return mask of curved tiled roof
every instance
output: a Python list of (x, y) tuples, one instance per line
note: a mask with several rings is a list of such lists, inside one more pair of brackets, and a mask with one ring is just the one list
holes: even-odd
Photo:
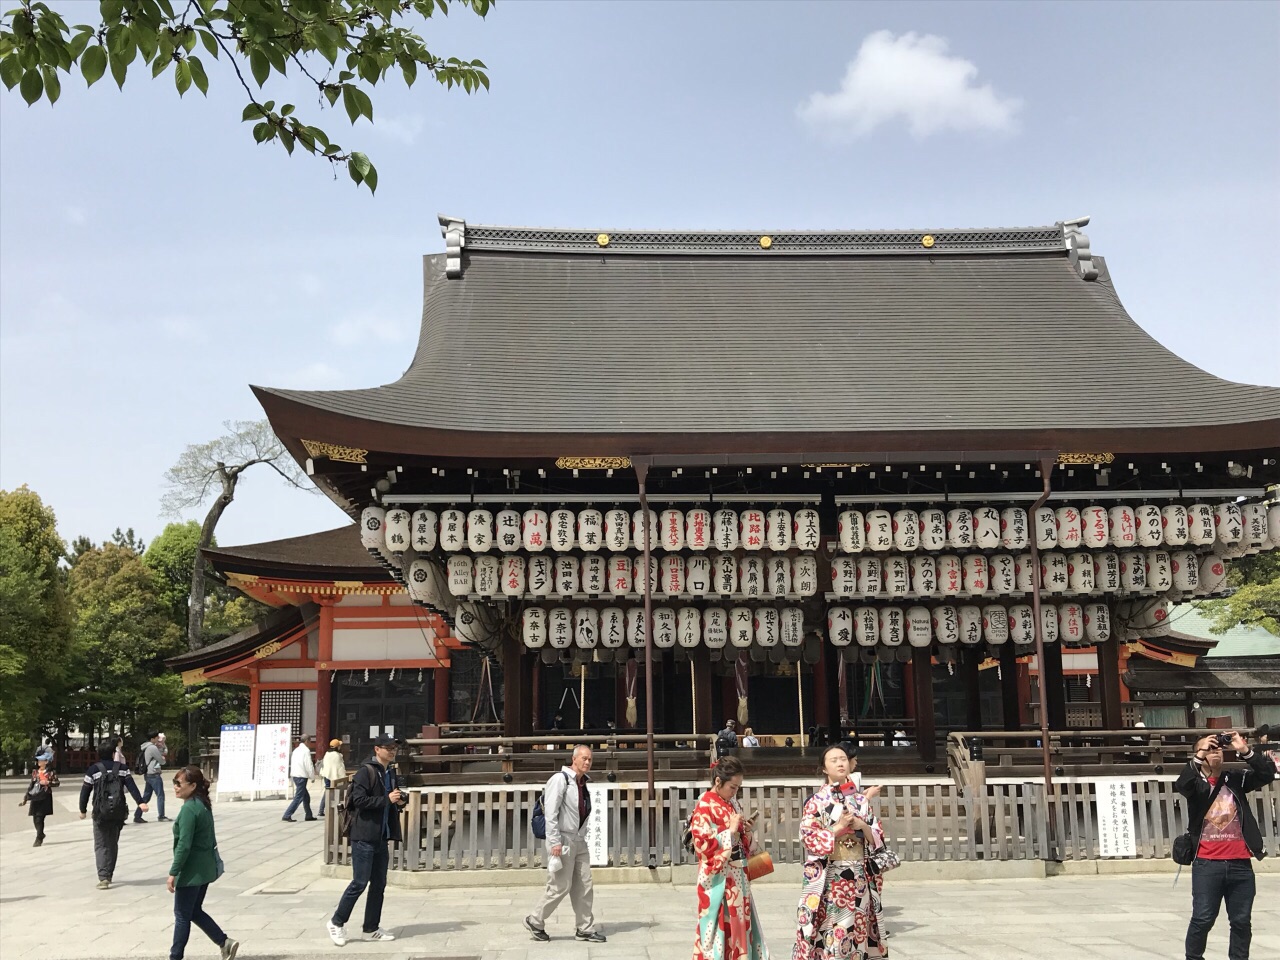
[(346, 572), (360, 573), (359, 579), (390, 579), (383, 567), (362, 546), (358, 527), (352, 523), (335, 529), (296, 537), (245, 545), (207, 549), (203, 553), (216, 570), (264, 574), (303, 570), (332, 576)]

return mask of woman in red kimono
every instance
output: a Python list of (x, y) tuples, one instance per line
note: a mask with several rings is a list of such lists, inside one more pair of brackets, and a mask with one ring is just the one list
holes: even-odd
[(695, 960), (768, 960), (769, 956), (751, 895), (746, 869), (748, 858), (755, 852), (751, 821), (743, 817), (736, 801), (744, 776), (743, 764), (735, 757), (729, 756), (719, 761), (714, 768), (712, 786), (700, 799), (691, 816), (690, 829), (694, 850), (698, 859), (698, 934), (693, 956)]

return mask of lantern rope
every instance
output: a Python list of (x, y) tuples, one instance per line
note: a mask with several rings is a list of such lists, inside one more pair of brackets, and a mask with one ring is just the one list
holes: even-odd
[(697, 699), (696, 666), (694, 661), (691, 657), (689, 661), (690, 669), (691, 697), (692, 713), (692, 730), (695, 740), (698, 734), (697, 717)]
[(804, 702), (802, 682), (802, 661), (797, 661), (796, 666), (799, 722), (800, 733), (799, 738), (800, 743), (802, 750), (806, 745), (805, 721), (804, 710)]
[(580, 671), (579, 719), (580, 720), (579, 727), (580, 730), (585, 730), (585, 695), (586, 663), (582, 661), (579, 665)]

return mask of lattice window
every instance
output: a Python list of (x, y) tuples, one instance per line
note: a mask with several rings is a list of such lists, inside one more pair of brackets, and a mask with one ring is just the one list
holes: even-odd
[(302, 701), (302, 690), (260, 690), (259, 695), (259, 722), (265, 724), (275, 724), (288, 723), (291, 727), (291, 737), (295, 742), (301, 739)]

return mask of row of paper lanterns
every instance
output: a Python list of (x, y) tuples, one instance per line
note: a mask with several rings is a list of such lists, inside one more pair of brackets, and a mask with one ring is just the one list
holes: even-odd
[[(865, 647), (877, 645), (927, 647), (934, 642), (945, 645), (958, 643), (999, 645), (1011, 641), (1018, 646), (1035, 643), (1035, 613), (1031, 604), (989, 604), (982, 606), (964, 604), (932, 607), (863, 606), (857, 607), (837, 606), (829, 608), (827, 622), (828, 637), (835, 646), (848, 646), (852, 643)], [(1086, 645), (1104, 642), (1111, 636), (1111, 617), (1109, 607), (1103, 603), (1041, 604), (1041, 629), (1045, 643), (1062, 642), (1074, 645)]]
[[(946, 549), (1023, 550), (1034, 540), (1038, 549), (1148, 548), (1162, 546), (1238, 547), (1244, 553), (1280, 547), (1280, 505), (1226, 503), (1157, 504), (1037, 508), (1032, 517), (1022, 507), (931, 508), (840, 512), (837, 528), (841, 553), (941, 551)], [(643, 548), (645, 510), (513, 510), (429, 510), (385, 509), (374, 506), (362, 511), (361, 542), (370, 550), (398, 553), (408, 550), (485, 553), (494, 548), (499, 552), (615, 552)], [(821, 543), (819, 515), (816, 509), (734, 509), (648, 510), (651, 548), (667, 551), (818, 550)]]

